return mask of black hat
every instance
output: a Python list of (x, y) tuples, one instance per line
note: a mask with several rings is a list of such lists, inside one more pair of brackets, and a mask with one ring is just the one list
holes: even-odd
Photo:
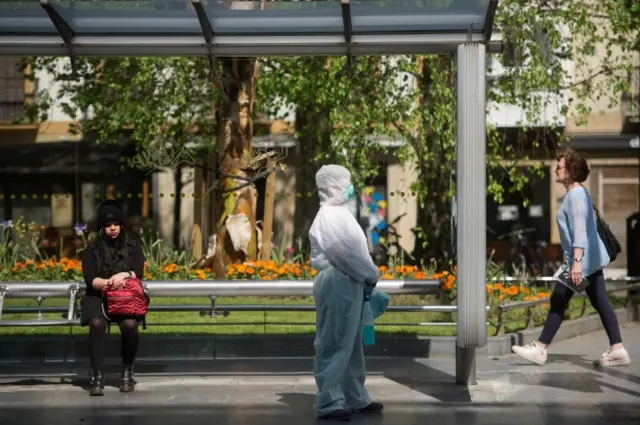
[(99, 228), (102, 228), (106, 223), (111, 222), (117, 222), (123, 225), (125, 220), (125, 216), (124, 211), (118, 202), (114, 200), (107, 200), (100, 205), (97, 212), (97, 224)]

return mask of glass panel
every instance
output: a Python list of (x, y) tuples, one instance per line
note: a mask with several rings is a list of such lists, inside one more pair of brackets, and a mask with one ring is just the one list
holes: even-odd
[(29, 0), (13, 1), (0, 1), (0, 36), (13, 35), (49, 35), (58, 34), (54, 25), (53, 25), (45, 11), (41, 6), (39, 1)]
[(65, 0), (63, 1), (55, 1), (55, 6), (59, 13), (77, 34), (84, 35), (115, 34), (115, 35), (130, 34), (159, 35), (173, 34), (200, 35), (201, 31), (197, 15), (189, 0), (105, 1), (83, 0), (70, 1)]
[(254, 34), (258, 33), (269, 34), (312, 34), (343, 33), (342, 15), (340, 2), (334, 1), (314, 1), (240, 2), (228, 1), (211, 1), (206, 4), (205, 9), (216, 34)]
[(470, 29), (472, 24), (475, 30), (483, 29), (488, 6), (490, 0), (351, 0), (352, 21), (354, 33), (404, 32), (413, 31), (465, 31)]
[[(82, 35), (132, 34), (159, 35), (200, 35), (201, 31), (197, 15), (190, 0), (125, 0), (119, 1), (97, 0), (52, 0), (51, 3), (76, 33)], [(203, 3), (216, 34), (342, 34), (343, 28), (340, 1), (278, 1), (274, 2), (211, 0)], [(483, 27), (489, 0), (351, 0), (351, 9), (354, 33), (367, 33), (419, 31), (467, 31), (471, 26), (478, 31)], [(24, 34), (57, 34), (56, 29), (38, 0), (0, 1), (0, 35)]]

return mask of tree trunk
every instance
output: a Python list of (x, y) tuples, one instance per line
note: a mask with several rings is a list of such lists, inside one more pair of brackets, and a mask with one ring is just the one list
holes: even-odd
[[(427, 263), (433, 259), (441, 266), (453, 258), (451, 215), (451, 199), (442, 195), (450, 189), (449, 181), (446, 177), (441, 179), (433, 178), (428, 179), (428, 188), (423, 194), (423, 205), (418, 204), (417, 219), (417, 227), (423, 230), (423, 238), (416, 234), (413, 256)], [(421, 175), (428, 175), (429, 171), (422, 170)]]
[(181, 195), (183, 187), (182, 180), (182, 167), (178, 166), (174, 172), (174, 185), (175, 189), (174, 208), (174, 214), (173, 237), (173, 246), (180, 250), (181, 217)]
[(442, 121), (432, 118), (436, 109), (441, 105), (452, 101), (448, 90), (442, 90), (442, 85), (453, 85), (454, 72), (452, 58), (447, 56), (439, 56), (435, 58), (424, 58), (424, 61), (435, 61), (435, 69), (422, 62), (420, 80), (421, 95), (419, 101), (419, 108), (428, 108), (423, 116), (425, 120), (422, 124), (425, 141), (414, 143), (420, 180), (422, 198), (417, 210), (417, 227), (422, 230), (422, 236), (416, 234), (413, 256), (426, 262), (434, 260), (441, 265), (454, 258), (452, 239), (451, 206), (452, 198), (448, 195), (455, 184), (455, 158), (452, 162), (447, 156), (449, 149), (444, 145), (452, 143), (447, 137), (455, 137), (452, 127), (456, 124), (450, 120)]
[(319, 200), (316, 192), (315, 177), (320, 165), (316, 160), (317, 155), (328, 151), (330, 147), (331, 128), (329, 120), (329, 112), (319, 110), (313, 107), (305, 108), (298, 106), (296, 113), (295, 130), (299, 136), (295, 160), (296, 172), (296, 203), (294, 221), (294, 243), (300, 242), (304, 252), (309, 250), (309, 242), (308, 233), (319, 207)]
[(256, 210), (256, 191), (254, 186), (246, 180), (252, 177), (247, 170), (251, 156), (251, 143), (253, 132), (253, 108), (255, 97), (255, 86), (258, 66), (255, 59), (237, 58), (221, 59), (222, 69), (222, 90), (216, 112), (217, 126), (217, 139), (218, 187), (213, 194), (213, 222), (217, 229), (217, 245), (214, 260), (214, 271), (217, 278), (223, 278), (227, 265), (257, 259)]

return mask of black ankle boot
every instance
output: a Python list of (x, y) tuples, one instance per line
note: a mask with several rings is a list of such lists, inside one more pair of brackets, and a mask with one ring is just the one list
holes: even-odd
[(90, 396), (104, 396), (104, 389), (105, 381), (104, 376), (101, 371), (93, 371), (89, 391)]
[(134, 391), (134, 388), (136, 383), (133, 377), (133, 365), (122, 365), (121, 379), (120, 388), (120, 392), (130, 392)]

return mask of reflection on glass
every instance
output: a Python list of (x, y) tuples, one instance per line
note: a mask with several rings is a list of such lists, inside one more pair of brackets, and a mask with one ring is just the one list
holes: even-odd
[(292, 2), (288, 1), (266, 2), (244, 2), (221, 1), (217, 2), (208, 2), (205, 7), (206, 12), (212, 24), (214, 31), (218, 34), (236, 34), (259, 33), (273, 34), (294, 33), (337, 33), (342, 34), (343, 30), (342, 12), (340, 2), (326, 1), (316, 1)]
[(79, 0), (77, 1), (55, 1), (54, 6), (63, 18), (76, 33), (86, 35), (97, 35), (107, 33), (134, 33), (179, 34), (200, 34), (201, 32), (197, 16), (189, 0), (158, 0), (136, 1), (103, 1)]
[(409, 31), (468, 30), (472, 27), (478, 31), (483, 28), (489, 0), (436, 1), (432, 0), (385, 0), (381, 1), (361, 0), (351, 0), (351, 8), (353, 28), (355, 33), (383, 31)]

